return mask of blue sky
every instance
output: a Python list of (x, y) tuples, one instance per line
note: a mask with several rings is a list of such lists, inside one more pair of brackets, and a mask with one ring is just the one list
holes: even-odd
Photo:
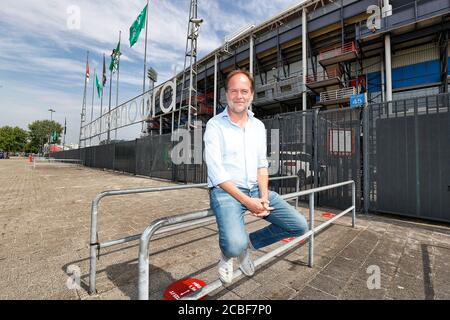
[[(106, 55), (108, 65), (111, 52), (118, 42), (119, 30), (122, 30), (119, 104), (134, 97), (142, 92), (144, 44), (144, 30), (133, 48), (128, 47), (129, 27), (146, 4), (146, 0), (111, 0), (107, 1), (71, 0), (6, 0), (0, 7), (0, 126), (8, 125), (17, 126), (27, 129), (28, 124), (35, 120), (50, 119), (49, 107), (57, 111), (52, 118), (62, 124), (67, 117), (66, 143), (78, 143), (80, 116), (83, 94), (86, 51), (90, 51), (91, 80), (87, 96), (88, 120), (90, 116), (94, 67), (101, 72), (102, 64), (102, 53)], [(159, 72), (158, 84), (169, 79), (176, 69), (179, 73), (183, 66), (189, 6), (190, 0), (152, 0), (149, 6), (149, 32), (147, 64)], [(302, 0), (199, 0), (199, 17), (204, 19), (198, 43), (200, 58), (222, 45), (225, 36), (249, 24), (259, 24)], [(138, 129), (119, 132), (118, 138), (131, 139), (138, 136)], [(94, 118), (99, 116), (100, 100), (96, 97), (94, 101)], [(108, 102), (107, 87), (102, 105), (107, 108)], [(112, 105), (115, 104), (115, 83), (113, 87)]]

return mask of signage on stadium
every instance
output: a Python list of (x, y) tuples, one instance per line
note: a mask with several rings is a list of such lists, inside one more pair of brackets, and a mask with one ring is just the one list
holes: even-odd
[(106, 133), (108, 130), (108, 123), (110, 123), (110, 130), (113, 130), (132, 125), (144, 121), (150, 117), (155, 117), (157, 105), (163, 114), (167, 114), (176, 110), (176, 78), (174, 78), (135, 98), (111, 110), (111, 112), (105, 114), (82, 128), (81, 138), (84, 139)]

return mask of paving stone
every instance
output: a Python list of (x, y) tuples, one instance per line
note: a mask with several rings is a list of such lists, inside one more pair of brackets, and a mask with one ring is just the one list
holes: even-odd
[(411, 299), (418, 300), (431, 299), (435, 299), (434, 289), (428, 284), (425, 284), (423, 280), (409, 275), (403, 274), (397, 274), (395, 278), (392, 281), (392, 285), (388, 289), (386, 295), (391, 298), (397, 300), (407, 300)]
[(379, 300), (383, 299), (386, 293), (386, 289), (382, 288), (377, 288), (369, 289), (366, 281), (356, 278), (354, 278), (348, 283), (343, 291), (339, 297), (340, 299), (353, 300)]
[(312, 287), (308, 286), (307, 285), (304, 289), (292, 298), (294, 300), (337, 300), (337, 297), (336, 297), (324, 292)]
[(308, 283), (308, 286), (318, 289), (328, 294), (336, 297), (340, 295), (345, 286), (345, 282), (341, 281), (334, 277), (331, 277), (326, 275), (322, 275), (322, 273), (319, 273), (313, 280)]

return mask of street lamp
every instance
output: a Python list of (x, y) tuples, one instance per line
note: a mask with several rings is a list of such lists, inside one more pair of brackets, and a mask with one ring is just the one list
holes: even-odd
[(55, 111), (56, 113), (56, 111), (50, 108), (48, 111), (51, 113), (51, 122), (52, 120), (52, 115)]
[[(49, 151), (49, 155), (50, 157), (50, 153), (51, 137), (51, 123), (50, 125), (48, 139)], [(51, 113), (51, 122), (52, 120), (52, 115), (55, 111), (56, 113), (56, 111), (50, 108), (50, 109), (47, 110)]]

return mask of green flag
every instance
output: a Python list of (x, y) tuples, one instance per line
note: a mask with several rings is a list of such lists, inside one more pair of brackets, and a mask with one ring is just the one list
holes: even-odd
[(147, 16), (147, 4), (133, 23), (130, 28), (130, 36), (129, 34), (130, 47), (132, 47), (137, 41), (139, 37), (140, 33), (142, 29), (145, 25)]
[(102, 86), (100, 84), (98, 79), (97, 74), (95, 74), (95, 78), (97, 91), (99, 99), (101, 96), (102, 90)]
[(50, 135), (50, 143), (56, 143), (58, 138), (57, 131), (55, 130), (51, 130)]
[(117, 45), (116, 49), (113, 49), (111, 56), (111, 62), (109, 68), (110, 71), (114, 73), (118, 66), (119, 60), (121, 54), (120, 49), (120, 40)]

